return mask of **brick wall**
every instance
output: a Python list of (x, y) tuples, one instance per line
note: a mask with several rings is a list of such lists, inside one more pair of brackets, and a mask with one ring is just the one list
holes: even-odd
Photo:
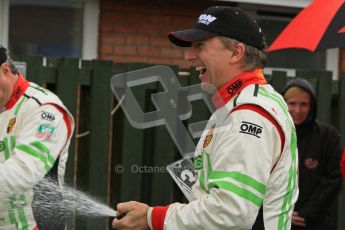
[(108, 60), (112, 60), (116, 62), (141, 62), (159, 64), (165, 64), (178, 65), (182, 67), (189, 67), (188, 63), (183, 59), (183, 49), (175, 46), (171, 44), (167, 37), (168, 32), (184, 29), (192, 26), (200, 13), (210, 5), (215, 5), (211, 1), (205, 0), (192, 1), (188, 0), (112, 0), (100, 0), (100, 21), (99, 44), (98, 51), (100, 59)]
[[(215, 5), (215, 1), (203, 0), (194, 1), (188, 0), (100, 0), (99, 45), (98, 49), (99, 59), (108, 60), (112, 60), (116, 62), (141, 62), (159, 64), (167, 64), (176, 65), (187, 68), (189, 65), (184, 59), (183, 49), (172, 45), (168, 40), (167, 36), (168, 32), (179, 30), (190, 27), (202, 11), (211, 5)], [(345, 49), (342, 49), (340, 57), (340, 71), (345, 71)], [(221, 2), (220, 5), (226, 5), (226, 2)], [(230, 3), (228, 5), (235, 5)]]

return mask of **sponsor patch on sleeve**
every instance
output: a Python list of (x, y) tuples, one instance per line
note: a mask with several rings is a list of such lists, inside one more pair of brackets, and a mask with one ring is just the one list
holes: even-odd
[(52, 135), (55, 129), (54, 127), (48, 124), (40, 124), (37, 129), (36, 133), (36, 137), (41, 139), (45, 138), (43, 139), (49, 139)]
[(240, 133), (248, 134), (254, 136), (258, 138), (260, 138), (261, 135), (264, 128), (256, 124), (250, 122), (244, 121), (242, 121), (242, 123), (240, 127)]
[(199, 170), (203, 168), (203, 160), (202, 155), (198, 155), (198, 156), (194, 158), (194, 168), (195, 170)]
[(51, 113), (45, 111), (41, 111), (41, 119), (52, 122), (56, 121), (55, 120), (55, 115)]
[(7, 133), (10, 133), (12, 130), (16, 122), (16, 118), (14, 117), (15, 118), (11, 118), (9, 121), (7, 128)]

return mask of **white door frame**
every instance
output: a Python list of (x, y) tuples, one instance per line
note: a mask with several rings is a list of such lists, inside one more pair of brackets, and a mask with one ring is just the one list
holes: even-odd
[(83, 23), (82, 46), (82, 59), (86, 59), (90, 60), (95, 59), (98, 57), (98, 37), (99, 15), (99, 0), (84, 0), (83, 15)]
[(8, 43), (9, 17), (9, 0), (0, 0), (0, 45), (5, 46), (3, 47), (8, 47)]

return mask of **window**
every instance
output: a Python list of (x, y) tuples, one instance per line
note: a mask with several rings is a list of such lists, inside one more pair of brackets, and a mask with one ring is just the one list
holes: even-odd
[(97, 58), (98, 26), (99, 6), (99, 0), (51, 0), (47, 1), (43, 0), (0, 0), (0, 29), (2, 33), (0, 35), (0, 44), (9, 48), (12, 53), (17, 54), (34, 54), (46, 56), (69, 56), (80, 57), (84, 59), (92, 59)]
[(10, 1), (9, 28), (9, 48), (13, 54), (35, 54), (45, 56), (68, 56), (81, 57), (82, 51), (82, 6), (81, 2), (67, 2), (43, 1), (37, 0), (33, 1), (21, 0)]

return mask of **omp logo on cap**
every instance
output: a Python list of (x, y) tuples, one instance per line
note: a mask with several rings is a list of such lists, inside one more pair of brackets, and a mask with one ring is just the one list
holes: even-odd
[(212, 22), (217, 19), (217, 18), (211, 15), (203, 14), (201, 14), (198, 19), (198, 23), (202, 23), (203, 24), (208, 25)]
[(263, 128), (260, 126), (256, 124), (244, 121), (242, 121), (242, 126), (241, 124), (239, 133), (249, 134), (254, 136), (260, 138), (260, 136), (262, 132)]

